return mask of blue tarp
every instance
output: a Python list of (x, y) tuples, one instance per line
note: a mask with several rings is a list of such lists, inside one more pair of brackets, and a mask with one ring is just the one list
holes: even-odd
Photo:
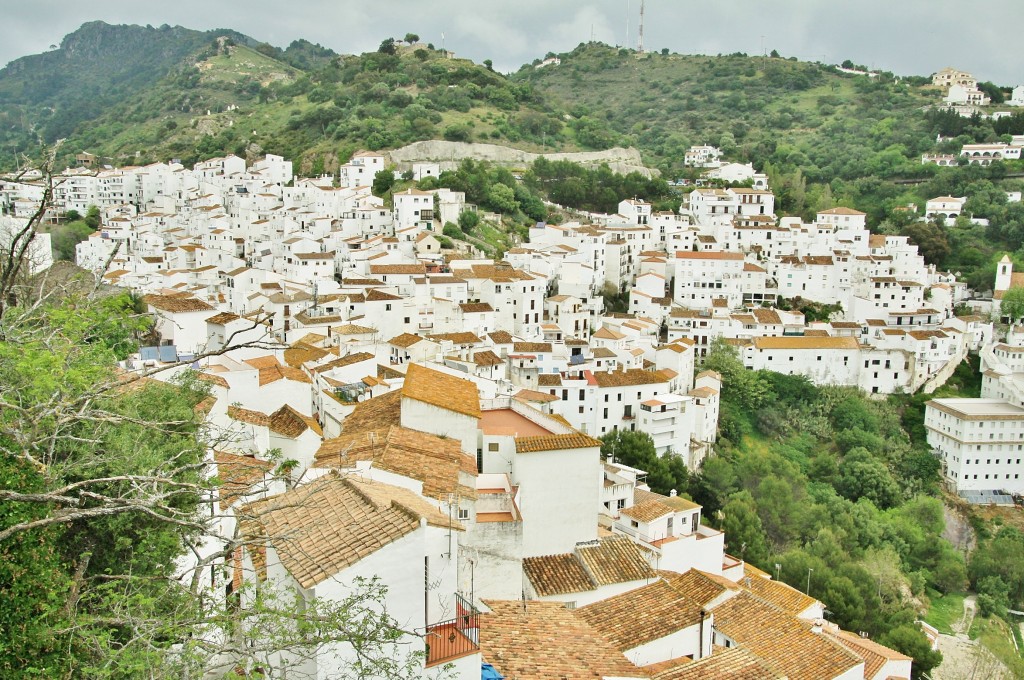
[(159, 361), (167, 363), (173, 363), (178, 361), (176, 345), (164, 345), (159, 347)]
[(156, 361), (159, 357), (159, 347), (155, 346), (151, 346), (149, 347), (142, 347), (140, 350), (140, 357), (142, 361)]
[(504, 678), (491, 664), (483, 663), (482, 666), (482, 671), (481, 680), (504, 680)]

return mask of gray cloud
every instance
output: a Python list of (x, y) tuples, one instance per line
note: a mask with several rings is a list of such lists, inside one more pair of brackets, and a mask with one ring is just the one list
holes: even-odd
[[(640, 0), (525, 0), (509, 1), (465, 0), (355, 2), (348, 0), (213, 2), (206, 0), (180, 0), (159, 5), (118, 0), (99, 0), (73, 4), (60, 0), (36, 0), (8, 6), (0, 27), (0, 65), (24, 55), (41, 52), (86, 21), (98, 19), (111, 23), (176, 24), (196, 29), (231, 28), (282, 47), (300, 37), (345, 53), (374, 50), (383, 38), (413, 32), (440, 47), (442, 41), (459, 55), (475, 60), (492, 59), (497, 70), (512, 71), (549, 51), (564, 52), (592, 37), (611, 44), (636, 45)], [(685, 3), (674, 0), (646, 0), (645, 47), (650, 50), (665, 48), (682, 53), (761, 53), (762, 39), (766, 50), (777, 49), (782, 55), (836, 63), (846, 59), (896, 73), (926, 75), (948, 65), (969, 70), (979, 78), (1005, 85), (1024, 83), (1024, 47), (1015, 29), (1024, 17), (1024, 5), (1018, 0), (869, 0), (843, 4), (832, 0), (723, 0), (719, 2)]]

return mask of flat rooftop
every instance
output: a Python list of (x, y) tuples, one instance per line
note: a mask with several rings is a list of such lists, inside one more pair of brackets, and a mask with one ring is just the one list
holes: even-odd
[(551, 435), (551, 431), (510, 409), (483, 410), (479, 424), (479, 428), (487, 435), (503, 435), (521, 437)]
[(984, 419), (988, 418), (1009, 419), (1024, 419), (1024, 409), (1004, 400), (979, 398), (944, 398), (928, 401), (929, 405), (955, 416), (967, 419)]

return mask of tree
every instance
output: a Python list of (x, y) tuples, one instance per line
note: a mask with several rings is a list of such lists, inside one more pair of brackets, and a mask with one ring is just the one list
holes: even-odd
[(469, 210), (464, 210), (459, 214), (458, 221), (458, 225), (462, 232), (469, 234), (479, 223), (480, 219), (479, 214), (475, 211)]
[(878, 642), (913, 658), (912, 671), (912, 680), (919, 680), (930, 677), (931, 670), (942, 662), (942, 654), (931, 649), (931, 643), (920, 628), (915, 623), (907, 623), (895, 627), (881, 635)]
[(899, 486), (884, 463), (874, 458), (866, 448), (857, 447), (850, 450), (839, 464), (838, 474), (835, 484), (836, 490), (845, 497), (853, 501), (863, 498), (867, 498), (880, 508), (888, 508), (897, 504), (900, 498)]
[(379, 53), (390, 55), (395, 55), (397, 52), (396, 42), (394, 38), (387, 38), (381, 42), (378, 48)]
[(757, 513), (757, 505), (749, 492), (745, 490), (732, 495), (729, 500), (722, 509), (723, 518), (721, 527), (726, 536), (729, 552), (757, 565), (766, 565), (769, 552), (761, 520)]
[(1000, 317), (1009, 319), (1012, 324), (1024, 317), (1024, 288), (1011, 288), (1003, 293), (1003, 295), (999, 302), (999, 313)]
[(666, 495), (684, 490), (688, 482), (688, 474), (684, 465), (674, 465), (669, 462), (678, 456), (658, 456), (653, 441), (647, 433), (625, 430), (616, 430), (601, 437), (601, 453), (603, 458), (610, 459), (628, 466), (647, 471), (646, 481), (653, 491)]
[(928, 264), (941, 265), (951, 253), (951, 249), (945, 227), (940, 223), (941, 217), (933, 220), (921, 222), (910, 222), (903, 230), (903, 234), (919, 247), (920, 253)]
[(404, 38), (404, 40), (407, 44), (411, 45), (419, 41), (420, 36), (414, 33), (407, 33)]
[(391, 191), (395, 183), (394, 172), (386, 168), (376, 172), (372, 185), (372, 190), (375, 195), (383, 198), (387, 193)]
[(483, 64), (489, 71), (493, 71), (493, 61), (490, 59), (484, 59)]

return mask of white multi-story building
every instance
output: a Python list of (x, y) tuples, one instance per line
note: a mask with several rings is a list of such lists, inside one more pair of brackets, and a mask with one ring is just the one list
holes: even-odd
[(955, 492), (976, 491), (999, 491), (1015, 494), (1024, 494), (1024, 410), (1021, 406), (997, 399), (962, 399), (949, 398), (931, 400), (926, 404), (925, 425), (928, 432), (928, 443), (939, 457), (947, 486)]

